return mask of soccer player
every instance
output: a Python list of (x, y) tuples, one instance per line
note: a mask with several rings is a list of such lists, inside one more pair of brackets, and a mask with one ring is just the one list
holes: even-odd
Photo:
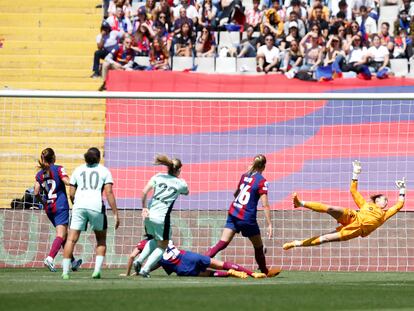
[[(164, 252), (162, 257), (152, 269), (154, 270), (161, 266), (166, 272), (169, 275), (174, 272), (179, 276), (227, 277), (230, 276), (241, 278), (247, 278), (247, 276), (251, 276), (255, 278), (264, 278), (267, 276), (263, 273), (259, 273), (253, 272), (237, 264), (221, 261), (196, 253), (188, 251), (179, 250), (170, 240), (168, 246)], [(129, 257), (126, 274), (121, 274), (121, 276), (129, 276), (130, 274), (133, 260), (138, 254), (140, 254), (147, 243), (152, 238), (150, 237), (139, 242), (132, 252)], [(216, 269), (214, 270), (208, 270), (208, 268)]]
[[(147, 278), (150, 277), (149, 273), (151, 270), (161, 258), (167, 246), (171, 236), (170, 215), (175, 201), (180, 194), (187, 195), (189, 192), (188, 187), (184, 179), (179, 178), (181, 171), (182, 164), (180, 160), (176, 158), (171, 159), (165, 155), (157, 155), (154, 164), (167, 166), (168, 170), (168, 174), (162, 173), (154, 175), (143, 189), (142, 204), (142, 216), (144, 219), (146, 233), (152, 235), (154, 238), (146, 244), (142, 252), (134, 262), (134, 268), (137, 274)], [(153, 197), (147, 208), (147, 195), (153, 189)], [(144, 266), (141, 264), (147, 259)]]
[(265, 212), (265, 216), (267, 224), (267, 234), (268, 238), (272, 238), (272, 225), (270, 215), (269, 203), (267, 194), (268, 192), (268, 183), (262, 174), (266, 166), (266, 157), (261, 154), (255, 156), (253, 162), (248, 171), (241, 176), (237, 189), (234, 194), (234, 199), (229, 208), (227, 221), (221, 237), (217, 244), (209, 249), (205, 256), (214, 257), (220, 251), (226, 248), (232, 240), (235, 234), (241, 232), (243, 236), (249, 238), (255, 250), (255, 258), (260, 270), (269, 277), (275, 276), (280, 273), (280, 269), (275, 268), (269, 270), (266, 265), (264, 249), (259, 227), (257, 221), (257, 209), (258, 201), (261, 201)]
[(101, 270), (106, 250), (107, 218), (105, 212), (105, 206), (102, 199), (102, 192), (105, 192), (106, 197), (114, 215), (115, 225), (116, 230), (119, 226), (119, 222), (118, 211), (115, 198), (112, 190), (113, 180), (110, 171), (104, 166), (99, 164), (101, 158), (99, 149), (92, 147), (83, 155), (86, 163), (76, 168), (70, 180), (70, 198), (74, 204), (73, 209), (68, 240), (64, 249), (63, 270), (62, 279), (69, 279), (69, 266), (74, 247), (78, 240), (81, 232), (87, 230), (88, 222), (95, 234), (97, 242), (95, 268), (91, 278), (97, 279), (101, 279)]
[(388, 206), (388, 199), (382, 194), (378, 194), (371, 196), (371, 202), (367, 202), (357, 190), (358, 178), (361, 171), (361, 163), (356, 160), (353, 163), (353, 175), (350, 190), (355, 203), (358, 207), (360, 211), (355, 211), (349, 208), (335, 207), (316, 202), (306, 202), (299, 199), (296, 193), (293, 194), (293, 204), (295, 208), (304, 207), (320, 213), (327, 213), (338, 221), (341, 225), (333, 232), (307, 239), (302, 241), (297, 240), (283, 244), (283, 249), (286, 250), (296, 247), (301, 247), (314, 246), (329, 242), (344, 241), (352, 239), (360, 236), (365, 237), (375, 230), (391, 217), (399, 211), (404, 205), (406, 189), (405, 178), (396, 181), (397, 188), (399, 189), (399, 198), (397, 203), (387, 210), (383, 210)]
[[(56, 236), (53, 242), (48, 256), (44, 261), (44, 265), (52, 272), (57, 272), (54, 263), (54, 259), (61, 247), (63, 248), (65, 244), (67, 235), (69, 219), (69, 207), (65, 185), (69, 185), (69, 178), (63, 166), (55, 165), (56, 160), (55, 151), (51, 148), (47, 148), (42, 151), (39, 162), (39, 170), (35, 177), (34, 194), (37, 198), (39, 202), (43, 202), (44, 209), (50, 221), (56, 229)], [(76, 271), (82, 263), (82, 259), (76, 260), (71, 256), (71, 267), (73, 271)], [(40, 195), (44, 192), (44, 196)]]

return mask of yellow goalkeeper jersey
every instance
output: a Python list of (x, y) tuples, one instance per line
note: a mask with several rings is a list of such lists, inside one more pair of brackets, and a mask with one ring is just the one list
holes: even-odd
[(362, 195), (358, 192), (357, 188), (358, 182), (353, 180), (351, 184), (350, 190), (355, 203), (360, 208), (359, 213), (357, 213), (360, 224), (363, 228), (363, 232), (362, 236), (366, 236), (384, 223), (388, 219), (398, 212), (404, 205), (404, 201), (399, 201), (393, 206), (386, 211), (382, 209), (372, 202), (366, 202)]

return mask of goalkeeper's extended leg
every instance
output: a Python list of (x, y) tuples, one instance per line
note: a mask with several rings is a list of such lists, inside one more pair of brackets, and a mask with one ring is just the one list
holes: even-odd
[(300, 207), (304, 207), (312, 210), (318, 212), (323, 213), (327, 213), (329, 208), (327, 205), (317, 202), (309, 202), (301, 201), (296, 193), (293, 193), (292, 198), (294, 207), (296, 208)]
[(329, 233), (324, 235), (318, 236), (303, 240), (303, 241), (296, 240), (284, 244), (283, 247), (284, 250), (288, 250), (295, 247), (303, 247), (316, 246), (325, 243), (329, 242), (340, 241), (340, 235), (337, 231), (333, 233)]

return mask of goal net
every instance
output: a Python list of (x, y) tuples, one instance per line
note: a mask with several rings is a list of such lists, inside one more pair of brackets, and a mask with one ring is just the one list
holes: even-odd
[[(112, 212), (108, 211), (109, 222), (106, 264), (112, 267), (121, 267), (126, 264), (128, 255), (144, 234), (140, 210), (142, 189), (152, 175), (166, 170), (152, 164), (155, 155), (161, 153), (180, 158), (183, 163), (182, 176), (189, 185), (190, 195), (180, 197), (175, 203), (172, 218), (174, 242), (181, 248), (203, 253), (219, 239), (226, 220), (227, 211), (241, 174), (245, 172), (256, 154), (265, 154), (268, 162), (264, 175), (269, 182), (269, 196), (273, 226), (273, 239), (265, 238), (264, 212), (259, 210), (258, 217), (267, 251), (266, 258), (269, 265), (295, 270), (353, 270), (407, 271), (414, 269), (414, 216), (410, 191), (414, 175), (414, 102), (410, 94), (319, 94), (129, 93), (63, 92), (22, 92), (2, 91), (0, 95), (1, 108), (0, 169), (0, 267), (41, 267), (55, 236), (54, 229), (44, 212), (27, 204), (11, 204), (14, 198), (21, 199), (33, 184), (38, 159), (42, 149), (50, 147), (55, 150), (58, 164), (64, 166), (69, 174), (83, 162), (83, 153), (93, 145), (104, 151), (103, 164), (112, 171), (115, 194), (121, 217), (121, 226), (116, 232), (113, 228)], [(314, 247), (282, 251), (283, 243), (296, 239), (303, 239), (334, 230), (337, 224), (330, 216), (292, 207), (291, 192), (298, 192), (305, 201), (320, 201), (330, 205), (355, 208), (349, 189), (353, 162), (356, 158), (362, 162), (363, 172), (360, 177), (359, 190), (367, 200), (370, 194), (382, 193), (388, 196), (391, 206), (398, 198), (394, 181), (405, 176), (409, 182), (405, 208), (368, 237)], [(237, 235), (235, 239), (218, 257), (257, 269), (250, 241)], [(82, 234), (74, 255), (83, 259), (88, 267), (94, 262), (94, 235), (89, 232)], [(61, 251), (55, 260), (59, 268), (61, 261)]]

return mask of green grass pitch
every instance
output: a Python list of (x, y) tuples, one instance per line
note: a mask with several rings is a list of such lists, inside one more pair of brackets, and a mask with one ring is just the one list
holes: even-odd
[(414, 310), (414, 273), (372, 272), (284, 272), (277, 277), (266, 279), (204, 278), (168, 276), (161, 271), (153, 272), (151, 280), (138, 277), (123, 278), (118, 276), (124, 270), (114, 269), (105, 269), (101, 280), (91, 280), (91, 270), (83, 270), (72, 274), (69, 281), (60, 280), (60, 272), (52, 273), (44, 269), (0, 269), (0, 308), (5, 311), (18, 310), (44, 311), (51, 310), (85, 310), (89, 311), (98, 310), (146, 310), (150, 311), (169, 310), (211, 310), (215, 311), (226, 310), (345, 310)]

